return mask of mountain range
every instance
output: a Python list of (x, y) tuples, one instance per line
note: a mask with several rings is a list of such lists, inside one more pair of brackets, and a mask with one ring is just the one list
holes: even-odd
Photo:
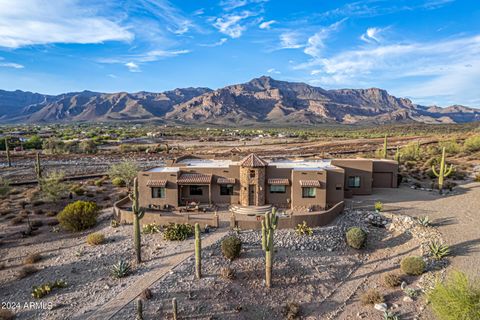
[(180, 124), (212, 124), (229, 126), (257, 124), (274, 125), (316, 125), (326, 123), (351, 124), (380, 124), (404, 122), (439, 123), (460, 123), (480, 121), (480, 110), (460, 105), (455, 105), (444, 108), (414, 104), (408, 99), (394, 97), (384, 90), (376, 88), (327, 90), (302, 83), (281, 81), (264, 76), (245, 83), (227, 86), (216, 90), (205, 88), (186, 88), (156, 93), (148, 92), (126, 93), (103, 93), (87, 91), (50, 95), (20, 91), (0, 91), (0, 123), (43, 123), (80, 121), (89, 122), (112, 121), (146, 121), (151, 120), (169, 122)]

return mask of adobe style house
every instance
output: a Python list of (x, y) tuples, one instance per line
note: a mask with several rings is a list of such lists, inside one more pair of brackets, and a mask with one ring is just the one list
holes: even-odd
[(234, 205), (243, 206), (258, 206), (271, 205), (281, 208), (303, 211), (319, 211), (328, 209), (352, 195), (372, 194), (372, 188), (397, 188), (397, 180), (398, 162), (390, 160), (363, 159), (305, 160), (265, 160), (253, 153), (238, 161), (227, 159), (205, 159), (192, 156), (186, 156), (169, 161), (164, 167), (156, 167), (138, 174), (141, 206), (152, 209), (178, 208), (192, 202), (222, 206)]

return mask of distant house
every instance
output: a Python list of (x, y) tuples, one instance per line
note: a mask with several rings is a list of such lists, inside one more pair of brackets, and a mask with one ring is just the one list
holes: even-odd
[(390, 160), (363, 159), (305, 160), (266, 160), (253, 153), (240, 160), (224, 159), (206, 159), (187, 155), (171, 161), (164, 167), (156, 167), (138, 174), (140, 193), (140, 206), (154, 208), (172, 207), (177, 208), (191, 202), (221, 205), (259, 206), (269, 205), (296, 210), (325, 210), (344, 200), (345, 196), (356, 194), (371, 194), (374, 188), (397, 188), (397, 180), (398, 162)]

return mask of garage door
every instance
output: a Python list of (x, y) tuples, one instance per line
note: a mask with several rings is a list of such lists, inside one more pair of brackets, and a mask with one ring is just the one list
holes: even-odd
[(392, 186), (393, 174), (390, 172), (374, 172), (373, 175), (373, 188), (391, 188)]

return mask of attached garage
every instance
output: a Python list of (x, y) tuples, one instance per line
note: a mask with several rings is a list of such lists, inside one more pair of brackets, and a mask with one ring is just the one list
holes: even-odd
[(393, 183), (393, 173), (391, 172), (373, 172), (373, 185), (372, 183), (373, 188), (390, 188), (395, 187)]

